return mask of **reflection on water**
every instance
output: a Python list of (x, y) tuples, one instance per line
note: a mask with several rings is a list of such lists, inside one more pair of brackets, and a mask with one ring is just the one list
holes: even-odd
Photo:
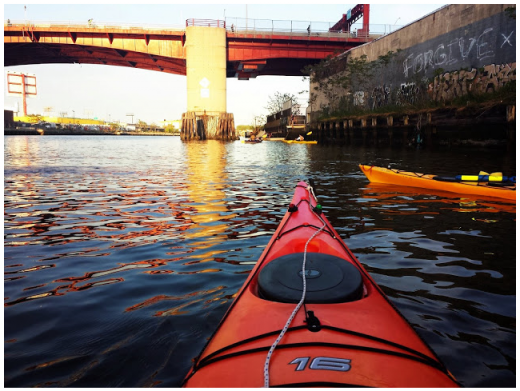
[[(387, 212), (392, 213), (390, 208), (405, 204), (418, 205), (409, 209), (419, 212), (422, 204), (431, 203), (445, 203), (447, 209), (460, 212), (476, 212), (491, 213), (502, 212), (515, 213), (516, 209), (516, 204), (508, 201), (490, 197), (480, 196), (477, 203), (476, 198), (466, 195), (461, 195), (451, 192), (445, 192), (437, 190), (429, 190), (417, 188), (376, 183), (368, 183), (365, 188), (362, 188), (362, 197), (367, 199), (371, 206), (375, 207), (379, 204), (383, 208), (388, 208)], [(400, 208), (397, 212), (402, 213), (404, 208)], [(391, 204), (385, 202), (391, 200)]]
[(460, 172), (514, 170), (514, 157), (491, 151), (485, 153), (326, 147), (266, 142), (256, 145), (213, 141), (185, 143), (174, 137), (4, 137), (4, 345), (5, 385), (13, 387), (55, 386), (92, 387), (177, 387), (256, 262), (286, 210), (297, 181), (311, 177), (316, 181), (319, 198), (329, 219), (383, 290), (465, 386), (512, 386), (515, 382), (515, 243), (516, 205), (493, 198), (479, 199), (448, 193), (368, 183), (356, 164), (394, 165), (423, 172), (436, 172), (456, 166)]
[(232, 220), (237, 214), (231, 213), (226, 203), (226, 196), (224, 188), (228, 178), (225, 171), (226, 163), (225, 144), (212, 141), (208, 143), (186, 143), (186, 189), (191, 202), (192, 209), (190, 214), (191, 220), (195, 225), (189, 232), (190, 238), (204, 238), (208, 241), (204, 244), (209, 247), (225, 240), (221, 235), (227, 228), (226, 220)]

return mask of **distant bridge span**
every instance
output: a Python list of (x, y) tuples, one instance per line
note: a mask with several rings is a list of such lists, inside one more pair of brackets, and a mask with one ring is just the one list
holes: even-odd
[[(77, 24), (8, 22), (4, 24), (4, 66), (39, 64), (77, 63), (121, 66), (162, 72), (181, 75), (186, 75), (186, 31), (182, 29), (151, 28)], [(361, 37), (349, 32), (311, 31), (286, 31), (239, 29), (224, 24), (226, 31), (226, 46), (227, 54), (226, 77), (235, 77), (246, 80), (261, 75), (302, 76), (301, 70), (307, 65), (317, 63), (328, 56), (342, 52), (371, 40), (370, 36)]]

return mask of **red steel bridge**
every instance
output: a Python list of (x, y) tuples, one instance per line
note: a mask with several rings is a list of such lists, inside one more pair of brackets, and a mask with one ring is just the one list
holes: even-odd
[[(121, 66), (158, 71), (173, 74), (186, 75), (185, 29), (180, 29), (107, 25), (90, 21), (85, 24), (73, 24), (54, 22), (12, 22), (8, 20), (4, 25), (4, 66), (35, 64), (64, 63), (71, 64), (76, 63)], [(357, 5), (330, 28), (315, 28), (319, 23), (281, 21), (249, 20), (244, 21), (233, 20), (219, 21), (188, 19), (187, 25), (222, 27), (226, 29), (227, 51), (227, 76), (246, 80), (261, 75), (275, 75), (300, 76), (304, 67), (367, 42), (375, 38), (369, 34), (368, 23), (369, 5)], [(363, 27), (354, 32), (350, 27), (363, 15)]]

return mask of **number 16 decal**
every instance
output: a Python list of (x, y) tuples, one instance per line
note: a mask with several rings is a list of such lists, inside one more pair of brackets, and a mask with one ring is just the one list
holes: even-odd
[[(329, 370), (345, 372), (351, 369), (351, 359), (346, 359), (327, 357), (317, 357), (312, 360), (309, 366), (310, 369), (317, 370)], [(306, 367), (308, 363), (311, 359), (310, 357), (299, 357), (301, 358), (296, 358), (288, 364), (297, 364), (296, 371), (303, 371)]]

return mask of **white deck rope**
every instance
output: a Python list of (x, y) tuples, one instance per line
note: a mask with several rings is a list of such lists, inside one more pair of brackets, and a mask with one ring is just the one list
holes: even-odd
[[(266, 360), (264, 366), (264, 387), (269, 389), (269, 368), (272, 355), (276, 347), (279, 343), (285, 334), (289, 327), (292, 321), (305, 301), (306, 291), (306, 269), (305, 271), (307, 252), (307, 247), (311, 240), (319, 234), (322, 230), (326, 228), (326, 224), (324, 220), (320, 216), (316, 214), (312, 208), (310, 201), (309, 202), (309, 207), (312, 212), (323, 222), (323, 226), (310, 237), (306, 243), (304, 249), (304, 255), (302, 265), (302, 273), (303, 287), (302, 296), (299, 302), (291, 314), (280, 334), (271, 347), (267, 355)], [(308, 185), (307, 189), (312, 195), (315, 201), (318, 202), (314, 194), (312, 187)]]

